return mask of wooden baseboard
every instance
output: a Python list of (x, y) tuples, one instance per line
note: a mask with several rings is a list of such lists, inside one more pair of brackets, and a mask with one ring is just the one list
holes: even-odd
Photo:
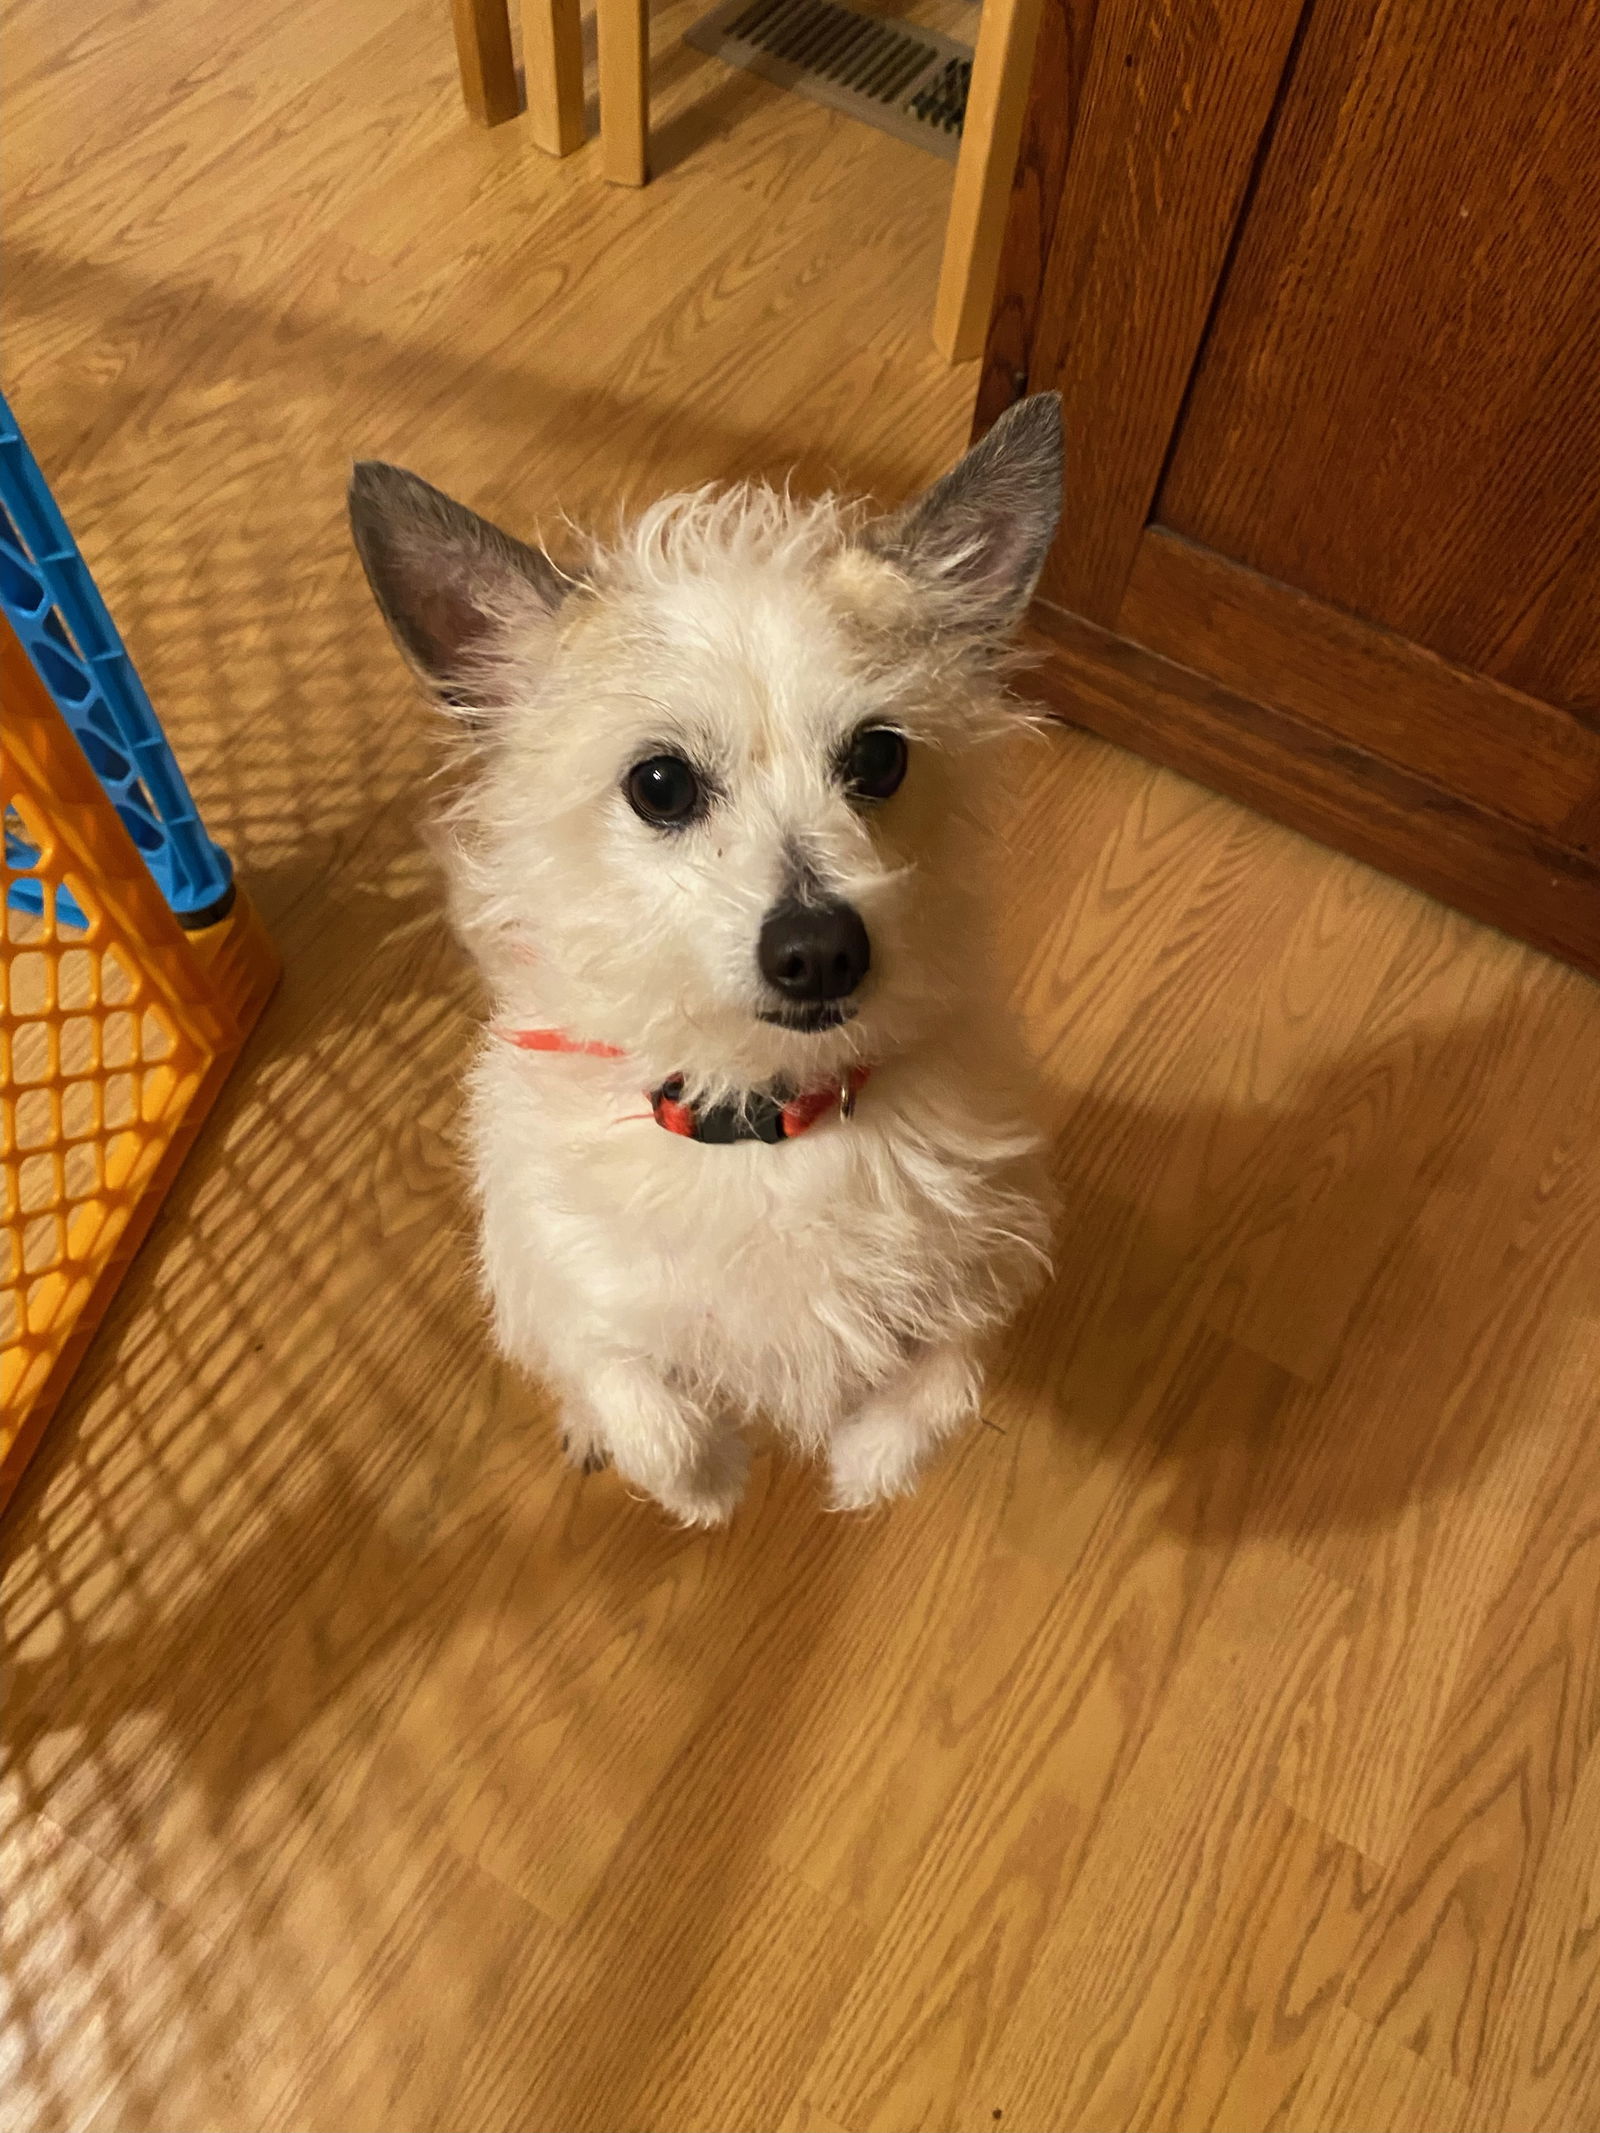
[(1512, 935), (1600, 977), (1600, 860), (1566, 842), (1476, 803), (1282, 708), (1265, 705), (1166, 657), (1042, 601), (1034, 607), (1030, 637), (1040, 661), (1020, 675), (1018, 688), (1061, 717), (1181, 772), (1317, 839), (1379, 868)]
[(1270, 703), (1495, 814), (1542, 832), (1555, 842), (1600, 856), (1600, 731), (1570, 712), (1458, 667), (1399, 635), (1267, 577), (1157, 525), (1146, 529), (1115, 624), (1117, 633), (1259, 702)]

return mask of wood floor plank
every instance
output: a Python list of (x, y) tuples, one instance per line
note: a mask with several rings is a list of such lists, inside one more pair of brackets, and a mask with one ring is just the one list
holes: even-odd
[(1469, 2100), (1461, 2086), (1402, 2046), (1386, 2040), (1345, 2006), (1331, 2010), (1309, 2075), (1296, 2100), (1295, 2125), (1313, 2133), (1346, 2133), (1352, 2127), (1381, 2126), (1389, 2133), (1457, 2133), (1468, 2123)]
[(1552, 2133), (1593, 2122), (1595, 2097), (1600, 2093), (1600, 1983), (1594, 1951), (1600, 1940), (1600, 1847), (1594, 1839), (1600, 1810), (1600, 1755), (1592, 1748), (1566, 1805), (1559, 1834), (1540, 1872), (1515, 1968), (1498, 2003), (1473, 2093), (1469, 2124), (1474, 2133), (1498, 2126), (1520, 2133)]
[[(1396, 1860), (1409, 1830), (1422, 1777), (1461, 1671), (1515, 1553), (1507, 1537), (1522, 1533), (1570, 1433), (1592, 1426), (1600, 1367), (1594, 1320), (1570, 1289), (1571, 1223), (1583, 1234), (1593, 1225), (1588, 1191), (1578, 1186), (1576, 1206), (1566, 1210), (1539, 1175), (1482, 1231), (1455, 1191), (1424, 1209), (1419, 1249), (1409, 1266), (1392, 1258), (1363, 1332), (1346, 1349), (1348, 1376), (1337, 1374), (1317, 1403), (1330, 1431), (1347, 1415), (1350, 1433), (1338, 1454), (1323, 1436), (1285, 1489), (1287, 1513), (1319, 1560), (1357, 1585), (1363, 1600), (1361, 1625), (1316, 1766), (1301, 1772), (1294, 1804), (1379, 1859)], [(1351, 1439), (1374, 1435), (1387, 1406), (1370, 1373), (1376, 1364), (1393, 1381), (1395, 1358), (1411, 1348), (1408, 1330), (1431, 1311), (1442, 1336), (1414, 1361), (1406, 1391), (1424, 1421), (1375, 1458), (1392, 1467), (1403, 1456), (1399, 1510), (1374, 1539), (1341, 1510), (1330, 1470), (1337, 1459), (1352, 1484)], [(1556, 1129), (1553, 1121), (1520, 1143), (1527, 1167)], [(1539, 1325), (1537, 1355), (1528, 1354), (1516, 1329)], [(1511, 1191), (1513, 1165), (1502, 1146), (1502, 1185)], [(1358, 1478), (1364, 1489), (1383, 1479), (1382, 1465)], [(1440, 1259), (1454, 1260), (1453, 1277), (1441, 1282)]]
[[(1124, 1457), (1106, 1456), (1084, 1486), (1095, 1514), (1062, 1603), (1048, 1615), (996, 1708), (992, 1731), (1006, 1753), (975, 1765), (929, 1840), (804, 2087), (815, 2103), (861, 2131), (941, 2123), (944, 2098), (968, 2095), (974, 2069), (987, 2066), (1004, 2019), (1030, 1979), (1059, 1914), (1072, 1906), (1087, 1856), (1161, 1713), (1174, 1654), (1188, 1648), (1225, 1572), (1227, 1534), (1236, 1530), (1249, 1494), (1248, 1437), (1268, 1424), (1286, 1389), (1282, 1374), (1209, 1336), (1202, 1339), (1128, 1429)], [(1232, 1450), (1218, 1471), (1186, 1472), (1182, 1452), (1215, 1431), (1228, 1424)], [(1184, 1546), (1204, 1533), (1212, 1545)]]
[(129, 2009), (115, 1982), (123, 1965), (163, 1969), (182, 1926), (119, 1872), (45, 1816), (30, 1811), (9, 1782), (0, 1793), (0, 1871), (7, 1897), (0, 1907), (0, 2095), (8, 2123), (61, 2133), (85, 2124), (108, 2095), (126, 2093), (136, 2035), (130, 2034)]
[(1227, 1891), (1182, 1980), (1182, 2004), (1188, 2014), (1158, 2030), (1146, 2009), (1137, 2093), (1129, 2099), (1124, 2122), (1149, 2127), (1295, 2126), (1303, 2122), (1301, 2093), (1335, 2007), (1362, 1924), (1374, 1911), (1383, 1876), (1370, 1862), (1270, 1799), (1263, 1804)]
[[(915, 1585), (875, 1625), (874, 1647), (839, 1653), (841, 1671), (858, 1680), (870, 1664), (882, 1686), (878, 1697), (824, 1702), (793, 1750), (806, 1755), (805, 1784), (796, 1790), (768, 1841), (769, 1852), (797, 1876), (874, 1925), (886, 1917), (938, 1828), (953, 1794), (995, 1735), (1001, 1701), (1062, 1588), (1066, 1566), (996, 1547), (993, 1522), (967, 1510), (958, 1542), (914, 1570)], [(983, 1445), (987, 1457), (962, 1462), (963, 1489), (1000, 1507), (1011, 1492), (1004, 1447)]]
[[(1600, 1574), (1595, 1374), (1600, 1335), (1591, 1295), (1564, 1296), (1564, 1276), (1573, 1259), (1557, 1252), (1545, 1294), (1549, 1314), (1572, 1311), (1572, 1360), (1553, 1462), (1516, 1545), (1500, 1560), (1499, 1588), (1464, 1665), (1383, 1914), (1353, 1961), (1350, 2004), (1367, 2019), (1455, 2077), (1470, 2084), (1477, 2072), (1491, 2015), (1503, 2004), (1541, 1874), (1600, 1729), (1600, 1652), (1585, 1628)], [(1593, 1105), (1576, 1113), (1543, 1181), (1531, 1227), (1584, 1228), (1586, 1195), (1597, 1189), (1586, 1154), (1594, 1142)], [(1575, 1186), (1578, 1200), (1558, 1214), (1557, 1205)]]
[(1136, 1761), (1109, 1798), (1068, 1902), (1045, 1939), (988, 2062), (961, 2090), (969, 2121), (999, 2108), (1016, 2124), (1159, 2126), (1192, 2119), (1209, 2083), (1264, 2078), (1248, 2061), (1252, 2043), (1267, 2057), (1249, 1997), (1245, 2018), (1221, 2039), (1197, 2036), (1233, 1982), (1211, 1968), (1248, 1915), (1258, 1958), (1282, 1979), (1304, 1959), (1306, 1930), (1326, 1904), (1322, 1891), (1297, 1881), (1280, 1893), (1272, 1881), (1299, 1864), (1270, 1800), (1271, 1772), (1291, 1746), (1303, 1701), (1335, 1658), (1346, 1629), (1348, 1594), (1274, 1549), (1245, 1550), (1215, 1594), (1188, 1662), (1175, 1669)]

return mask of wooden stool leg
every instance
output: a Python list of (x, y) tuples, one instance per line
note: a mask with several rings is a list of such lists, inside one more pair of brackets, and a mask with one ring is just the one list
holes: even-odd
[(979, 355), (983, 348), (1025, 107), (1040, 14), (1040, 0), (983, 0), (933, 321), (933, 337), (940, 352), (951, 363)]
[(520, 107), (515, 71), (507, 0), (452, 0), (452, 18), (464, 101), (472, 120), (489, 127), (515, 116)]
[(566, 156), (582, 144), (585, 137), (583, 63), (579, 0), (522, 0), (524, 68), (530, 129), (537, 147), (554, 156)]
[(600, 91), (600, 126), (603, 176), (610, 182), (632, 186), (644, 185), (648, 176), (648, 27), (647, 0), (597, 0)]

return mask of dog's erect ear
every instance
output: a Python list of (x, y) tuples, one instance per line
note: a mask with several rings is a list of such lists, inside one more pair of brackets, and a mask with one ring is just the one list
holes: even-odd
[(1059, 520), (1063, 475), (1060, 396), (1045, 392), (1017, 402), (944, 478), (910, 506), (866, 529), (866, 543), (939, 601), (951, 626), (982, 634), (1003, 632), (1021, 616), (1037, 580)]
[(429, 682), (447, 697), (469, 692), (497, 631), (552, 615), (572, 584), (540, 550), (518, 541), (407, 470), (366, 460), (355, 465), (349, 489), (349, 510), (354, 541), (379, 606), (401, 648)]

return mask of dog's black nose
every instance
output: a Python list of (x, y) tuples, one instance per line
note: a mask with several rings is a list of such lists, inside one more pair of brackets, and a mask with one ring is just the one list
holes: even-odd
[(871, 956), (869, 936), (858, 912), (846, 902), (831, 900), (814, 905), (788, 900), (772, 908), (762, 926), (758, 949), (759, 969), (768, 983), (792, 1002), (818, 1003), (840, 1000), (854, 991), (867, 973)]

